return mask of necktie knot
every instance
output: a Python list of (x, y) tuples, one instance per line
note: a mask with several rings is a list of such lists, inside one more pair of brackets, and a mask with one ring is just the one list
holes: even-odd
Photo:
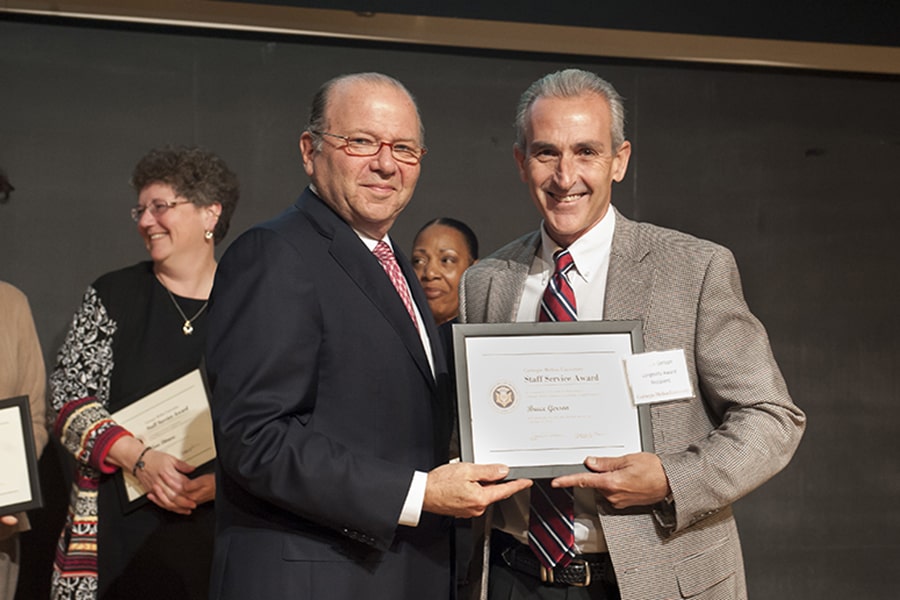
[(373, 251), (373, 253), (383, 265), (386, 262), (395, 262), (396, 260), (393, 252), (389, 245), (384, 240), (380, 240), (376, 245)]
[(574, 261), (570, 252), (566, 249), (560, 249), (554, 254), (555, 268), (556, 272), (566, 277), (567, 272), (574, 266)]
[(570, 252), (566, 249), (562, 249), (554, 253), (555, 270), (542, 297), (539, 317), (539, 321), (577, 321), (576, 297), (566, 274), (575, 264)]

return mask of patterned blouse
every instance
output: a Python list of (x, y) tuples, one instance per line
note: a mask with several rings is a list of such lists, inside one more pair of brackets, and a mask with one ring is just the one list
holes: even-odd
[[(52, 577), (52, 599), (90, 600), (98, 597), (102, 586), (98, 585), (98, 573), (103, 573), (103, 580), (113, 580), (124, 568), (142, 540), (104, 539), (101, 520), (114, 522), (129, 519), (129, 533), (142, 518), (146, 524), (136, 527), (151, 530), (167, 519), (178, 518), (175, 514), (159, 515), (164, 511), (149, 503), (139, 509), (148, 515), (135, 515), (120, 506), (114, 475), (119, 469), (105, 461), (109, 450), (118, 439), (131, 434), (115, 422), (110, 415), (138, 398), (198, 366), (201, 358), (206, 331), (205, 311), (193, 322), (194, 332), (188, 337), (182, 330), (183, 321), (172, 301), (178, 301), (184, 312), (192, 316), (204, 301), (171, 298), (153, 274), (152, 263), (148, 261), (104, 275), (88, 287), (57, 357), (57, 365), (50, 378), (50, 403), (56, 414), (54, 433), (74, 458), (77, 465), (67, 518), (58, 543)], [(110, 552), (100, 550), (101, 542), (112, 544)]]

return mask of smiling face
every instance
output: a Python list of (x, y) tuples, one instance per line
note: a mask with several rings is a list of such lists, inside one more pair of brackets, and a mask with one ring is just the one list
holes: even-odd
[(612, 183), (621, 181), (625, 174), (630, 156), (630, 143), (626, 141), (617, 149), (612, 148), (611, 117), (608, 102), (601, 96), (592, 92), (573, 97), (542, 97), (536, 100), (530, 109), (525, 132), (525, 148), (514, 147), (514, 153), (522, 179), (528, 186), (534, 202), (541, 213), (548, 233), (561, 247), (567, 247), (602, 219), (610, 205)]
[[(315, 146), (315, 140), (309, 132), (303, 132), (300, 144), (305, 169), (321, 198), (351, 226), (375, 239), (382, 239), (411, 197), (420, 173), (421, 164), (411, 165), (396, 161), (387, 146), (382, 146), (374, 156), (363, 157), (347, 155), (342, 148), (343, 141), (325, 135), (318, 151)], [(351, 80), (338, 83), (330, 92), (325, 112), (327, 132), (343, 136), (365, 135), (379, 141), (411, 143), (421, 145), (419, 120), (412, 99), (402, 90), (387, 83)]]
[(205, 238), (205, 232), (214, 230), (220, 206), (216, 203), (210, 206), (198, 206), (177, 195), (170, 185), (162, 183), (151, 183), (141, 190), (138, 197), (138, 205), (145, 208), (155, 203), (180, 203), (155, 216), (150, 210), (144, 210), (137, 224), (138, 230), (153, 261), (158, 264), (191, 256), (196, 252), (212, 254), (213, 241)]
[(420, 232), (414, 241), (411, 259), (413, 267), (424, 290), (436, 324), (441, 324), (456, 317), (459, 311), (458, 285), (463, 272), (474, 262), (463, 234), (455, 228), (444, 225), (436, 224), (428, 227)]

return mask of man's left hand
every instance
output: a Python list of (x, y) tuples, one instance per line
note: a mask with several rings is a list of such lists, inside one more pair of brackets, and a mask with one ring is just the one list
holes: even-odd
[(657, 454), (642, 452), (616, 457), (589, 457), (583, 462), (592, 472), (567, 475), (555, 478), (550, 484), (554, 487), (569, 487), (594, 488), (601, 494), (617, 509), (654, 504), (663, 500), (670, 491), (668, 481), (660, 460)]

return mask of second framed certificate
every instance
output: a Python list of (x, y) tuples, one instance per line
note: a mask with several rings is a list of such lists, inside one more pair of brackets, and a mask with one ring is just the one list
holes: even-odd
[(37, 462), (37, 458), (28, 396), (20, 396), (14, 398), (0, 399), (0, 516), (42, 507), (42, 501)]
[(583, 462), (587, 456), (617, 456), (629, 453), (653, 450), (649, 408), (632, 403), (623, 363), (626, 357), (643, 351), (642, 326), (640, 321), (584, 321), (563, 323), (466, 324), (453, 326), (462, 460), (478, 463), (503, 463), (510, 467), (510, 477), (549, 478), (585, 470)]

